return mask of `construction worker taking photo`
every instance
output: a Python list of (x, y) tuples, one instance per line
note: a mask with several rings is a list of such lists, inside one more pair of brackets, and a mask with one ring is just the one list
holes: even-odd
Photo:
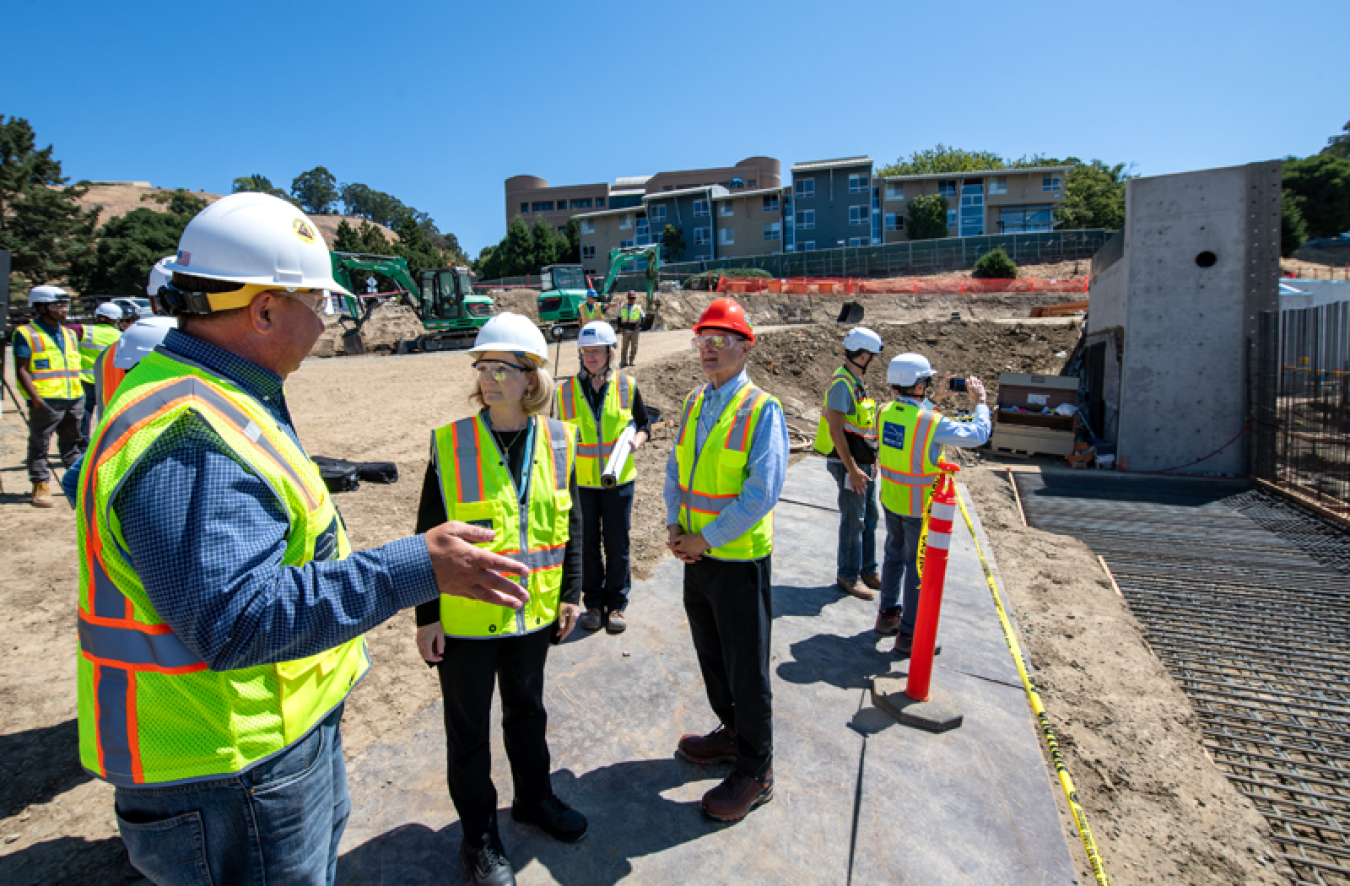
[(973, 421), (954, 421), (934, 411), (927, 395), (939, 396), (946, 391), (933, 391), (931, 381), (936, 374), (926, 357), (910, 352), (891, 359), (886, 376), (896, 398), (877, 414), (876, 424), (879, 443), (880, 494), (887, 530), (882, 567), (877, 632), (897, 635), (893, 653), (905, 659), (910, 654), (919, 604), (920, 583), (917, 560), (924, 513), (940, 473), (937, 464), (943, 444), (972, 449), (988, 441), (992, 428), (984, 385), (974, 376), (966, 380), (967, 394), (977, 402)]
[[(636, 475), (635, 454), (649, 438), (650, 419), (634, 378), (612, 370), (617, 341), (613, 328), (605, 321), (593, 321), (582, 328), (577, 339), (581, 368), (577, 376), (560, 382), (556, 396), (560, 418), (578, 429), (577, 477), (583, 523), (583, 613), (580, 622), (582, 628), (594, 632), (604, 626), (609, 634), (624, 632), (630, 587), (630, 532)], [(613, 458), (615, 446), (626, 436), (631, 438), (631, 452), (608, 478), (601, 477)]]
[(866, 393), (862, 377), (882, 352), (882, 338), (871, 329), (859, 325), (844, 337), (845, 362), (835, 373), (827, 390), (814, 444), (815, 451), (827, 457), (827, 468), (837, 482), (840, 519), (837, 558), (837, 585), (847, 594), (870, 601), (880, 584), (876, 546), (878, 515), (875, 486), (877, 451), (875, 424), (876, 403)]
[(29, 404), (27, 466), (32, 485), (31, 506), (41, 508), (55, 507), (50, 487), (51, 472), (48, 463), (48, 452), (53, 432), (57, 437), (60, 459), (67, 469), (77, 462), (84, 451), (87, 441), (81, 429), (83, 419), (82, 358), (77, 333), (63, 325), (68, 317), (69, 296), (62, 288), (44, 284), (30, 290), (28, 302), (34, 313), (31, 321), (18, 327), (13, 336), (14, 361), (19, 389)]

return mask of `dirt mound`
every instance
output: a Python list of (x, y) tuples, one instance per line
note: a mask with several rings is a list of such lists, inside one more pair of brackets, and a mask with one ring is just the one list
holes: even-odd
[(538, 323), (539, 318), (538, 303), (539, 290), (521, 288), (496, 292), (491, 293), (496, 313), (510, 312), (525, 316)]
[[(361, 329), (361, 336), (366, 353), (393, 353), (399, 341), (415, 339), (424, 332), (421, 322), (411, 308), (401, 305), (380, 305), (374, 309), (370, 318)], [(342, 341), (344, 330), (336, 315), (325, 318), (326, 328), (309, 355), (315, 357), (332, 357), (346, 354)]]

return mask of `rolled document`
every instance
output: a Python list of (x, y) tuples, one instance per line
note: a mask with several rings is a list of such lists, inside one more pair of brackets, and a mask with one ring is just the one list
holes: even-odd
[(613, 488), (617, 483), (617, 478), (622, 472), (632, 454), (632, 442), (636, 433), (636, 427), (630, 423), (620, 435), (613, 448), (610, 457), (604, 467), (601, 477), (601, 487), (606, 488)]

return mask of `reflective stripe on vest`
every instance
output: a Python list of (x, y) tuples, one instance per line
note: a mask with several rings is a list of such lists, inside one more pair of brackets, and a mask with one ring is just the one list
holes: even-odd
[[(606, 388), (600, 424), (602, 433), (597, 431), (594, 411), (581, 386), (590, 382), (574, 377), (558, 384), (559, 418), (577, 428), (576, 465), (578, 486), (592, 488), (601, 488), (601, 474), (623, 432), (632, 422), (632, 404), (635, 382), (626, 374), (614, 372)], [(616, 479), (620, 486), (636, 479), (635, 460), (630, 457)]]
[(593, 308), (587, 303), (582, 303), (580, 307), (581, 318), (586, 321), (603, 320), (603, 306), (597, 303)]
[(620, 318), (625, 322), (633, 322), (642, 318), (642, 309), (636, 304), (629, 306), (625, 304), (620, 310)]
[(219, 778), (249, 769), (300, 740), (340, 702), (370, 665), (361, 637), (309, 658), (229, 671), (212, 671), (157, 615), (121, 542), (112, 505), (124, 482), (159, 435), (188, 411), (207, 424), (242, 464), (271, 487), (289, 521), (282, 566), (299, 566), (316, 559), (342, 559), (350, 550), (339, 519), (316, 468), (261, 405), (223, 379), (211, 379), (201, 366), (159, 352), (146, 357), (131, 383), (124, 386), (94, 435), (80, 480), (77, 528), (81, 557), (78, 621), (80, 754), (84, 768), (118, 786), (167, 785)]
[[(82, 376), (79, 341), (73, 330), (61, 326), (60, 331), (66, 346), (63, 351), (55, 340), (34, 322), (18, 328), (18, 332), (28, 343), (31, 355), (28, 361), (28, 370), (37, 396), (42, 399), (75, 399), (82, 396), (81, 382)], [(20, 384), (20, 389), (25, 399), (31, 399), (26, 388)]]
[(448, 518), (495, 530), (494, 541), (478, 545), (527, 566), (529, 599), (521, 610), (445, 595), (440, 598), (441, 623), (448, 636), (481, 638), (531, 633), (552, 625), (557, 616), (572, 500), (568, 488), (575, 457), (574, 432), (561, 420), (532, 418), (533, 435), (529, 444), (524, 496), (517, 490), (506, 459), (481, 413), (433, 431), (432, 453)]
[(882, 505), (888, 510), (902, 516), (920, 516), (940, 472), (931, 456), (933, 442), (941, 417), (938, 413), (893, 401), (878, 415), (877, 426), (880, 437), (879, 460), (879, 474), (882, 481), (880, 493)]
[(81, 355), (82, 375), (83, 382), (94, 383), (93, 368), (98, 358), (108, 347), (120, 339), (121, 333), (115, 326), (104, 324), (88, 324), (83, 327), (83, 334), (78, 342)]
[(876, 446), (876, 433), (875, 426), (876, 406), (875, 401), (865, 395), (860, 383), (846, 367), (841, 366), (834, 375), (827, 389), (813, 447), (817, 453), (827, 456), (834, 454), (835, 448), (826, 413), (829, 408), (829, 392), (837, 381), (842, 379), (848, 387), (854, 405), (845, 417), (844, 430), (862, 438), (874, 447)]
[(94, 364), (95, 408), (99, 415), (105, 412), (128, 370), (118, 368), (115, 364), (116, 355), (121, 342), (108, 347)]
[[(708, 386), (701, 387), (688, 396), (676, 446), (680, 503), (680, 523), (686, 532), (699, 533), (740, 496), (747, 473), (745, 468), (751, 441), (765, 407), (777, 399), (747, 383), (727, 404), (701, 447), (697, 446), (697, 427)], [(742, 536), (706, 552), (706, 556), (726, 560), (759, 560), (772, 552), (773, 515), (772, 509)]]

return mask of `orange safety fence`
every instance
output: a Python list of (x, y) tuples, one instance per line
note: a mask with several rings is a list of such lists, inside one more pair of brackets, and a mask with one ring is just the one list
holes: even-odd
[(888, 294), (1037, 293), (1085, 293), (1089, 291), (1090, 278), (1086, 277), (1056, 278), (1021, 277), (1014, 279), (937, 278), (921, 277), (874, 279), (840, 278), (790, 278), (786, 279), (736, 278), (723, 276), (719, 279), (716, 291), (720, 293), (737, 294), (767, 293), (776, 294), (830, 294), (853, 295)]

